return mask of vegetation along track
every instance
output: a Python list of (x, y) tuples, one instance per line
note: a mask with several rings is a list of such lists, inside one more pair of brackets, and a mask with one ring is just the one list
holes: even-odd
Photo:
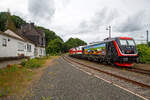
[(142, 87), (150, 89), (150, 85), (139, 82), (125, 77), (118, 75), (105, 71), (102, 70), (98, 68), (94, 67), (93, 66), (84, 64), (74, 60), (66, 56), (63, 56), (63, 59), (70, 63), (72, 63), (73, 62), (83, 66), (91, 69), (99, 72), (104, 73), (106, 74), (117, 78), (131, 83)]

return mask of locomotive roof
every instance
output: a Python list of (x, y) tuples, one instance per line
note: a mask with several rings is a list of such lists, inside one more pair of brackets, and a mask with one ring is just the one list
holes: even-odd
[(86, 45), (86, 46), (98, 44), (108, 42), (115, 40), (117, 38), (112, 38), (107, 40), (95, 42), (88, 45)]
[(108, 39), (110, 38), (103, 39), (105, 40), (103, 41), (94, 42), (88, 45), (87, 45), (83, 47), (90, 46), (97, 44), (109, 42), (117, 39), (133, 39), (130, 37), (116, 37), (112, 38)]
[[(75, 48), (79, 48), (79, 47), (83, 48), (89, 46), (96, 45), (97, 44), (109, 42), (117, 39), (133, 39), (130, 37), (115, 37), (110, 39), (108, 38), (104, 39), (104, 41), (102, 41), (94, 42), (90, 44), (77, 47), (75, 47)], [(74, 48), (70, 48), (73, 49), (74, 49)]]

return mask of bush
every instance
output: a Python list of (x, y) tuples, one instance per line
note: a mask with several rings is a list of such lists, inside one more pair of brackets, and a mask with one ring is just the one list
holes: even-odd
[(150, 63), (150, 47), (148, 47), (148, 46), (144, 44), (139, 44), (141, 45), (137, 45), (138, 53), (140, 58), (140, 62), (145, 63)]
[(25, 66), (29, 68), (37, 68), (41, 67), (44, 62), (44, 60), (43, 59), (35, 58), (36, 59), (31, 59), (25, 63)]
[(27, 60), (25, 59), (21, 61), (21, 65), (24, 67), (27, 62)]

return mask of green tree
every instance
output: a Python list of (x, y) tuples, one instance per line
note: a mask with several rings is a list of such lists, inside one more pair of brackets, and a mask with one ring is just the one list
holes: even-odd
[(65, 42), (64, 47), (65, 47), (64, 51), (67, 52), (68, 52), (69, 49), (75, 47), (85, 45), (87, 45), (87, 43), (82, 40), (81, 40), (78, 38), (70, 38)]
[(15, 33), (16, 31), (16, 27), (11, 17), (11, 15), (9, 11), (8, 10), (7, 15), (6, 28), (6, 29), (10, 29), (14, 31)]
[(0, 12), (0, 31), (4, 31), (9, 28), (9, 29), (13, 29), (11, 30), (16, 31), (16, 28), (20, 28), (21, 26), (22, 25), (26, 23), (26, 21), (25, 21), (21, 18), (18, 16), (14, 15), (12, 16), (9, 11), (7, 12)]
[(46, 50), (47, 55), (48, 54), (53, 54), (51, 55), (56, 54), (60, 54), (62, 50), (63, 45), (63, 41), (61, 39), (57, 38), (49, 42), (47, 47)]
[(47, 48), (48, 44), (48, 43), (57, 38), (59, 38), (62, 42), (63, 40), (58, 36), (57, 36), (55, 32), (40, 26), (35, 27), (38, 29), (40, 29), (44, 30), (45, 34), (46, 41), (47, 42), (45, 43)]
[(0, 31), (5, 31), (6, 29), (6, 23), (8, 18), (7, 13), (8, 12), (1, 12), (0, 15)]
[(15, 15), (11, 16), (11, 18), (14, 23), (16, 28), (21, 28), (22, 25), (26, 23), (26, 21), (25, 21), (21, 18), (18, 16)]

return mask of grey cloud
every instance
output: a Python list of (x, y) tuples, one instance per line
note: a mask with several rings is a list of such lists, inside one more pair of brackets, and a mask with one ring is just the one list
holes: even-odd
[(101, 11), (96, 13), (93, 19), (92, 21), (91, 19), (91, 25), (93, 29), (98, 29), (99, 27), (100, 26), (104, 24), (107, 18), (107, 16), (108, 8), (103, 8)]
[(105, 7), (106, 8), (103, 8), (100, 12), (96, 13), (94, 19), (93, 17), (92, 23), (94, 27), (92, 28), (98, 29), (100, 26), (107, 25), (105, 26), (109, 25), (113, 20), (114, 22), (114, 19), (119, 17), (119, 14), (117, 10), (115, 9), (113, 9), (111, 10)]
[(114, 22), (114, 19), (119, 17), (119, 15), (118, 11), (114, 9), (112, 10), (109, 9), (105, 7), (103, 9), (96, 13), (95, 14), (91, 20), (89, 21), (85, 21), (81, 22), (78, 28), (79, 31), (78, 32), (79, 34), (83, 33), (81, 34), (86, 34), (88, 32), (89, 33), (95, 31), (99, 32), (97, 31), (99, 31), (101, 26), (105, 26), (109, 25), (113, 20)]
[(132, 32), (142, 30), (144, 26), (143, 27), (144, 23), (144, 20), (145, 12), (141, 11), (142, 12), (139, 12), (131, 16), (130, 16), (125, 20), (121, 23), (119, 24), (121, 25), (117, 26), (116, 31), (119, 32)]
[(40, 1), (34, 0), (29, 0), (29, 2), (28, 6), (29, 4), (28, 8), (29, 12), (32, 16), (34, 18), (38, 18), (36, 19), (42, 18), (40, 19), (45, 18), (50, 20), (54, 14), (55, 12), (55, 5), (54, 0), (38, 0)]

